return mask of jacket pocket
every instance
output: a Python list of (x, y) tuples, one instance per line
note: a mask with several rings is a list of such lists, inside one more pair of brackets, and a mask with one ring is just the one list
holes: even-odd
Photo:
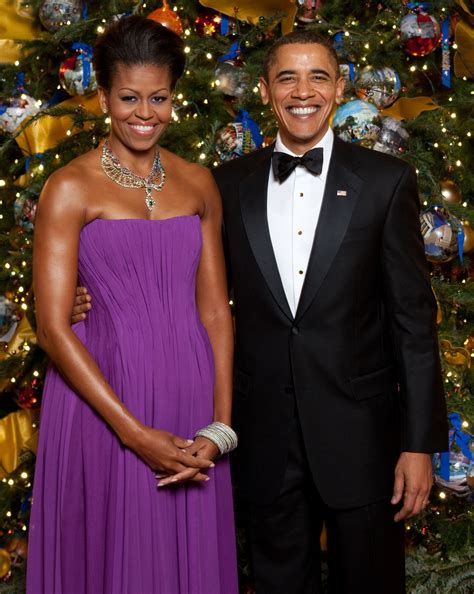
[(388, 366), (374, 372), (353, 378), (349, 380), (352, 394), (356, 400), (362, 400), (393, 392), (396, 387), (396, 381), (394, 367), (392, 366)]

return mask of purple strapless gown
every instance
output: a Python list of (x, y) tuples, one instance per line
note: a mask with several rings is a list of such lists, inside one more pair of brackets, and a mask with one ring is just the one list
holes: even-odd
[[(157, 489), (153, 471), (131, 451), (123, 447), (104, 421), (65, 382), (54, 367), (49, 368), (45, 385), (30, 527), (27, 590), (28, 594), (237, 594), (236, 556), (230, 476), (227, 457), (218, 460), (207, 483)], [(212, 421), (214, 370), (210, 341), (199, 318), (195, 300), (195, 279), (202, 243), (200, 220), (197, 215), (154, 221), (135, 219), (93, 221), (82, 230), (79, 257), (80, 283), (88, 287), (94, 305), (86, 320), (74, 326), (74, 331), (87, 347), (111, 386), (129, 410), (145, 424), (191, 439), (195, 431)]]

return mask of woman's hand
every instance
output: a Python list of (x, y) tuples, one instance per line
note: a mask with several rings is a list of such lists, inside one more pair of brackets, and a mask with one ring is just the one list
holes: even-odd
[(186, 450), (193, 445), (192, 441), (181, 438), (169, 432), (148, 427), (143, 427), (140, 431), (139, 436), (128, 446), (139, 456), (155, 471), (159, 479), (158, 486), (162, 487), (170, 484), (174, 484), (191, 480), (200, 482), (210, 479), (203, 471), (214, 466), (211, 457), (207, 457), (204, 452), (198, 457)]
[(74, 324), (78, 322), (83, 321), (86, 317), (87, 312), (91, 309), (91, 297), (85, 287), (77, 287), (71, 316), (71, 323)]
[(186, 452), (201, 459), (211, 460), (215, 460), (220, 453), (218, 448), (215, 443), (205, 437), (199, 436), (195, 438), (193, 443), (186, 448)]

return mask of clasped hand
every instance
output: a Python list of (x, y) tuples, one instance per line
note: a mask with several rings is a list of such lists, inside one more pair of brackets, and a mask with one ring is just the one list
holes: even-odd
[(214, 466), (213, 460), (218, 456), (218, 448), (208, 439), (199, 437), (194, 441), (181, 438), (169, 432), (148, 427), (144, 427), (137, 442), (132, 448), (155, 472), (159, 487), (190, 481), (200, 482), (210, 480), (205, 471)]

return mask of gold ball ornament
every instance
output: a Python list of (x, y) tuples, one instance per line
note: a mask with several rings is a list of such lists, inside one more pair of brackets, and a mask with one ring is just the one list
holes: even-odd
[(2, 548), (1, 550), (0, 548), (0, 579), (1, 579), (7, 576), (10, 570), (11, 566), (11, 558), (10, 554), (7, 550)]
[(463, 221), (462, 225), (464, 233), (464, 237), (463, 252), (467, 253), (471, 252), (474, 248), (474, 231), (470, 225), (469, 221)]
[(147, 18), (155, 21), (168, 28), (181, 37), (183, 33), (183, 28), (181, 20), (177, 13), (172, 10), (166, 1), (167, 0), (163, 0), (163, 6), (149, 14)]
[(462, 203), (462, 194), (457, 184), (451, 180), (445, 179), (440, 182), (441, 188), (441, 192), (444, 204), (455, 205)]

